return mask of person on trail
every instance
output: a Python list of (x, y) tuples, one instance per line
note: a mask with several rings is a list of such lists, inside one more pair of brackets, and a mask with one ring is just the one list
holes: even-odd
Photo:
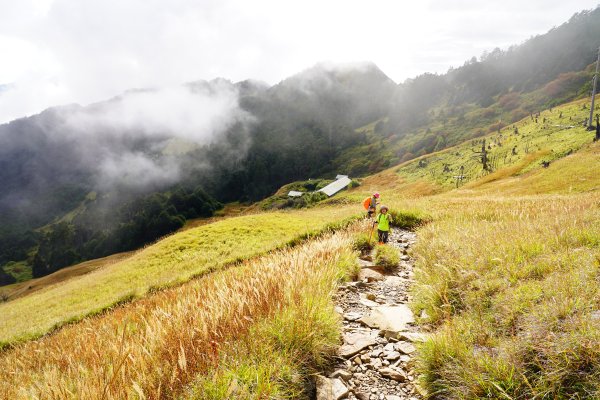
[(372, 218), (376, 212), (376, 208), (379, 203), (378, 200), (380, 196), (378, 192), (376, 192), (368, 199), (367, 216), (368, 218)]
[(388, 212), (389, 210), (387, 206), (383, 205), (380, 208), (380, 212), (377, 217), (373, 224), (377, 226), (378, 230), (378, 234), (379, 244), (384, 244), (388, 242), (388, 238), (390, 230), (390, 225), (393, 221), (391, 216)]

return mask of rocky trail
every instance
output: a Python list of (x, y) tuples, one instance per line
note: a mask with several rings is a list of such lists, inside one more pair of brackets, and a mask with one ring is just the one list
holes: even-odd
[(372, 256), (360, 257), (361, 270), (357, 281), (342, 285), (337, 295), (337, 310), (343, 317), (343, 344), (338, 350), (338, 361), (327, 376), (316, 376), (317, 400), (347, 399), (378, 400), (423, 399), (421, 390), (416, 384), (416, 375), (413, 370), (414, 364), (415, 342), (424, 340), (425, 336), (416, 329), (412, 312), (408, 307), (409, 296), (408, 291), (412, 283), (413, 269), (413, 260), (407, 255), (407, 251), (416, 240), (415, 233), (401, 230), (393, 230), (388, 245), (396, 247), (401, 253), (401, 261), (394, 271), (386, 271), (373, 264)]

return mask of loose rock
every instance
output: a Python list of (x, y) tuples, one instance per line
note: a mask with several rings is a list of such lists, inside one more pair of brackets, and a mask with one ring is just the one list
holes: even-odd
[(406, 374), (402, 371), (396, 369), (388, 368), (383, 368), (379, 370), (379, 373), (383, 376), (399, 382), (406, 382), (408, 378)]

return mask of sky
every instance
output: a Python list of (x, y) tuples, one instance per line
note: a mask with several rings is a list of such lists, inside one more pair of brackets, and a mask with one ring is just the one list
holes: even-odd
[(76, 103), (84, 105), (110, 98), (132, 88), (172, 87), (185, 82), (223, 77), (234, 82), (250, 78), (274, 84), (319, 62), (341, 63), (372, 61), (397, 83), (426, 72), (443, 73), (486, 51), (518, 44), (565, 22), (576, 12), (596, 7), (600, 0), (489, 0), (430, 0), (406, 1), (304, 0), (300, 1), (266, 0), (0, 0), (0, 123), (37, 113), (51, 106)]

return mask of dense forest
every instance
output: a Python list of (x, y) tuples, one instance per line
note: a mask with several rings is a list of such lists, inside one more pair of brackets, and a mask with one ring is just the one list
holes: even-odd
[[(250, 80), (233, 84), (222, 79), (184, 84), (189, 93), (212, 99), (224, 91), (235, 94), (237, 116), (218, 134), (200, 142), (165, 131), (150, 132), (148, 126), (103, 126), (88, 134), (89, 126), (69, 123), (75, 119), (88, 121), (135, 96), (135, 91), (101, 103), (84, 107), (73, 105), (52, 108), (34, 116), (0, 126), (0, 266), (10, 261), (26, 261), (33, 269), (33, 276), (41, 276), (73, 263), (139, 247), (181, 227), (187, 219), (212, 215), (224, 202), (260, 200), (288, 182), (345, 173), (353, 176), (375, 172), (394, 164), (474, 138), (564, 101), (588, 95), (600, 34), (600, 8), (575, 14), (568, 22), (519, 45), (486, 53), (442, 74), (424, 74), (397, 85), (373, 64), (338, 66), (319, 64), (271, 87), (263, 83)], [(107, 153), (114, 160), (127, 159), (109, 183), (99, 178), (106, 170)], [(128, 175), (129, 157), (139, 161), (140, 175)], [(10, 283), (11, 278), (0, 269), (0, 284)], [(161, 179), (141, 179), (150, 174), (150, 165)]]

